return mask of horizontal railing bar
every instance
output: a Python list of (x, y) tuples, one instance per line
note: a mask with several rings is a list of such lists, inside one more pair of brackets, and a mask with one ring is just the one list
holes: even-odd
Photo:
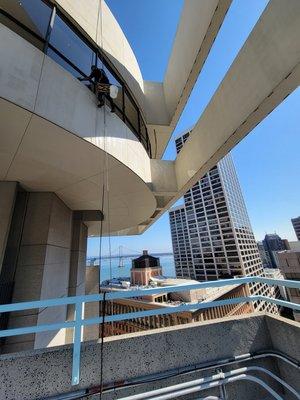
[[(218, 307), (222, 306), (249, 302), (262, 301), (273, 303), (279, 305), (297, 310), (300, 310), (300, 306), (299, 304), (287, 302), (269, 298), (264, 296), (256, 296), (238, 297), (236, 298), (220, 300), (205, 303), (205, 302), (193, 304), (183, 304), (179, 306), (167, 307), (156, 309), (130, 313), (109, 315), (105, 317), (105, 322), (114, 322), (132, 319), (137, 318), (141, 318), (151, 316), (179, 313), (190, 311), (197, 311), (203, 309)], [(97, 324), (102, 323), (102, 317), (95, 317), (95, 318), (83, 320), (82, 326)]]
[(65, 322), (56, 323), (50, 324), (45, 324), (27, 327), (9, 329), (5, 330), (0, 330), (0, 337), (8, 337), (21, 335), (26, 334), (37, 333), (55, 330), (59, 330), (65, 328), (74, 328), (75, 322), (73, 321), (67, 321)]
[[(183, 304), (178, 306), (159, 308), (130, 313), (109, 315), (105, 316), (105, 323), (114, 322), (132, 319), (160, 315), (171, 314), (175, 314), (190, 311), (199, 311), (197, 310), (212, 308), (221, 306), (241, 303), (252, 302), (259, 300), (259, 296), (249, 296), (245, 297), (240, 297), (209, 302), (196, 303), (192, 304)], [(102, 317), (96, 318), (86, 320), (82, 321), (84, 326), (87, 325), (97, 324), (96, 320), (102, 321)]]
[(56, 306), (60, 306), (73, 304), (80, 303), (100, 301), (104, 300), (103, 299), (103, 294), (93, 294), (91, 295), (75, 296), (59, 298), (52, 299), (38, 300), (27, 302), (14, 303), (10, 304), (0, 305), (0, 313), (5, 312), (9, 312), (20, 311), (28, 309), (41, 308)]
[[(115, 291), (106, 293), (106, 300), (122, 299), (134, 297), (140, 297), (155, 294), (186, 291), (214, 287), (221, 287), (251, 283), (259, 283), (271, 285), (282, 286), (290, 288), (300, 288), (300, 281), (284, 280), (279, 280), (261, 277), (254, 277), (246, 277), (231, 279), (227, 279), (212, 281), (200, 282), (195, 284), (172, 286), (163, 287), (147, 288), (132, 290)], [(77, 296), (53, 299), (39, 300), (34, 301), (0, 305), (0, 313), (18, 311), (29, 309), (40, 308), (73, 304), (94, 302), (103, 300), (103, 294), (94, 294), (90, 295)]]
[(264, 301), (275, 304), (280, 306), (289, 308), (300, 311), (300, 304), (282, 300), (265, 296), (258, 295), (259, 299), (259, 300)]
[[(293, 303), (264, 296), (258, 295), (252, 295), (254, 296), (249, 296), (205, 302), (189, 304), (183, 304), (178, 306), (159, 308), (130, 313), (109, 315), (105, 316), (105, 323), (115, 322), (158, 315), (175, 314), (190, 311), (197, 311), (203, 309), (213, 308), (228, 305), (250, 302), (263, 301), (300, 311), (300, 304)], [(57, 330), (65, 328), (74, 328), (75, 324), (75, 320), (53, 324), (41, 325), (23, 328), (18, 328), (0, 331), (0, 337), (16, 336), (25, 334), (42, 332), (44, 331)], [(98, 317), (87, 319), (81, 321), (81, 326), (85, 326), (101, 324), (103, 320), (102, 316)]]
[(201, 282), (194, 284), (150, 288), (147, 288), (135, 290), (129, 290), (109, 292), (106, 293), (106, 299), (121, 299), (133, 297), (138, 297), (145, 296), (153, 294), (159, 294), (164, 293), (177, 292), (200, 289), (207, 288), (217, 287), (221, 287), (251, 283), (264, 283), (270, 285), (283, 286), (291, 288), (300, 288), (300, 281), (284, 280), (277, 280), (268, 278), (254, 277), (246, 277), (231, 279), (227, 279)]

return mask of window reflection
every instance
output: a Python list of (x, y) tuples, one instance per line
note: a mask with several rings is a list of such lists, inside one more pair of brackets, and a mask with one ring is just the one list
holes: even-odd
[(131, 98), (125, 90), (124, 98), (125, 96), (125, 108), (126, 124), (137, 133), (139, 132), (139, 117), (138, 110), (133, 102)]
[(47, 51), (47, 55), (54, 60), (57, 64), (61, 65), (64, 69), (71, 73), (75, 78), (82, 76), (82, 74), (77, 70), (71, 66), (69, 62), (66, 61), (55, 52), (55, 51), (50, 48)]
[(51, 33), (50, 44), (61, 53), (81, 70), (84, 74), (88, 76), (91, 71), (91, 66), (95, 63), (94, 54), (92, 50), (84, 41), (80, 39), (70, 27), (58, 16), (56, 15), (53, 29)]
[[(0, 14), (0, 22), (17, 33), (35, 46), (41, 49), (43, 48), (43, 40), (39, 40), (38, 37), (45, 40), (52, 12), (51, 8), (41, 1), (31, 0), (0, 0), (0, 9), (17, 21), (14, 21), (6, 15)], [(24, 27), (17, 23), (20, 22)], [(28, 27), (28, 30), (24, 29)]]

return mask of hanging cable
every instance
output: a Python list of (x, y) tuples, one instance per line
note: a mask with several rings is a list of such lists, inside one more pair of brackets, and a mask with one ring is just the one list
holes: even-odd
[[(110, 228), (110, 224), (109, 181), (109, 160), (107, 151), (106, 146), (106, 109), (105, 98), (104, 96), (103, 115), (103, 135), (104, 141), (103, 145), (104, 157), (104, 168), (102, 168), (103, 173), (102, 176), (103, 181), (102, 190), (102, 210), (104, 218), (107, 222), (106, 227), (108, 238), (108, 245), (110, 276), (112, 280), (111, 248)], [(102, 304), (102, 314), (101, 337), (101, 345), (100, 368), (100, 386), (99, 399), (102, 400), (103, 386), (103, 379), (104, 357), (104, 347), (105, 325), (106, 305), (105, 296), (105, 292), (104, 292)], [(103, 5), (102, 0), (100, 0), (99, 5), (99, 12), (97, 22), (97, 32), (99, 21), (100, 23), (101, 41), (100, 46), (103, 50)], [(103, 226), (101, 223), (101, 228), (99, 244), (100, 248), (99, 251), (101, 257), (102, 254), (102, 248)], [(99, 290), (100, 292), (101, 274), (101, 267), (100, 269), (101, 258), (99, 258)], [(102, 53), (100, 53), (101, 68), (104, 69)], [(110, 302), (111, 306), (110, 309), (113, 314), (113, 305), (112, 301)], [(111, 329), (113, 334), (113, 324), (111, 324)], [(105, 193), (107, 197), (105, 204)], [(105, 205), (106, 211), (103, 210)], [(98, 112), (97, 114), (97, 120), (98, 118)]]
[(100, 400), (102, 399), (103, 387), (103, 371), (104, 351), (104, 344), (105, 324), (106, 304), (106, 293), (105, 291), (103, 295), (102, 308), (102, 315), (101, 334), (101, 343), (100, 362), (101, 369), (100, 372), (100, 387), (99, 398)]

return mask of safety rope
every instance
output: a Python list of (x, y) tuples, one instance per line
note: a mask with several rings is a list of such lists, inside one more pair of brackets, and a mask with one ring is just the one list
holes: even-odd
[[(105, 102), (106, 97), (104, 95), (103, 116), (103, 134), (104, 142), (103, 146), (104, 156), (104, 161), (102, 169), (103, 173), (102, 178), (103, 178), (102, 191), (102, 211), (106, 222), (107, 220), (106, 228), (108, 236), (108, 243), (109, 247), (108, 251), (109, 255), (110, 279), (112, 279), (111, 249), (110, 220), (109, 187), (109, 160), (106, 145), (106, 100)], [(106, 293), (104, 292), (101, 311), (102, 315), (101, 332), (100, 338), (101, 340), (100, 369), (100, 386), (99, 399), (102, 400), (103, 386), (104, 352), (105, 321), (106, 309)], [(101, 39), (100, 48), (103, 49), (103, 0), (99, 0), (99, 12), (97, 22), (97, 32), (99, 21), (101, 25), (100, 27)], [(101, 258), (102, 254), (103, 221), (101, 221), (99, 247), (99, 293), (100, 291), (102, 262)], [(103, 69), (104, 67), (102, 54), (100, 52), (101, 68)], [(111, 303), (111, 312), (113, 312), (113, 307)], [(105, 204), (105, 193), (107, 197)], [(111, 326), (113, 334), (113, 323)], [(104, 207), (107, 209), (105, 213)], [(98, 118), (98, 112), (97, 114), (97, 120)]]
[(104, 354), (104, 344), (105, 324), (106, 304), (106, 293), (105, 291), (103, 295), (102, 308), (102, 315), (101, 334), (101, 344), (100, 363), (100, 368), (101, 366), (100, 375), (100, 387), (99, 398), (100, 400), (102, 399), (103, 389), (103, 374)]

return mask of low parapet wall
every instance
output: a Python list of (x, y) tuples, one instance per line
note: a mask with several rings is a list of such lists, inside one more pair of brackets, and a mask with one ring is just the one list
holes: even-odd
[[(296, 359), (300, 360), (300, 348), (299, 344), (300, 332), (300, 324), (278, 317), (262, 314), (252, 314), (244, 316), (225, 318), (215, 321), (189, 324), (179, 327), (172, 327), (146, 332), (124, 335), (105, 339), (104, 346), (104, 357), (103, 380), (104, 384), (117, 382), (210, 361), (266, 350), (279, 350)], [(87, 388), (98, 386), (100, 382), (100, 374), (101, 346), (100, 342), (88, 342), (82, 345), (80, 386), (71, 388), (72, 346), (64, 346), (55, 348), (10, 354), (0, 356), (0, 399), (26, 400), (33, 399), (38, 399)], [(278, 369), (277, 363), (271, 360), (256, 362), (256, 366), (264, 364), (277, 375), (281, 374), (292, 386), (299, 385), (299, 371), (293, 370), (285, 371), (286, 365), (280, 364)], [(247, 399), (267, 398), (266, 393), (257, 387), (253, 388), (253, 383), (243, 382), (235, 385), (234, 392), (243, 397), (232, 397)], [(118, 398), (116, 393), (110, 393), (107, 399)], [(147, 390), (157, 386), (147, 385), (143, 388)], [(181, 381), (177, 379), (167, 381), (176, 383)], [(233, 390), (233, 384), (227, 387)], [(238, 368), (237, 364), (232, 368)], [(210, 370), (208, 374), (214, 372)]]

